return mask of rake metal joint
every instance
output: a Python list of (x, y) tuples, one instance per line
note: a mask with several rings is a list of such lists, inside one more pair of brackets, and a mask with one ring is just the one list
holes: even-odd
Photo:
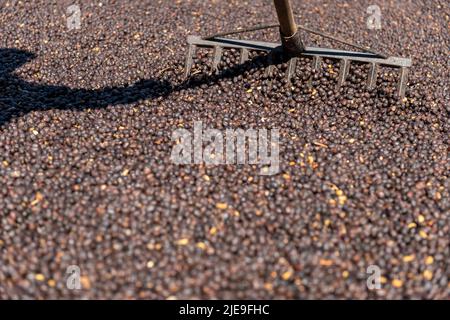
[(280, 32), (281, 40), (284, 52), (286, 52), (289, 56), (293, 57), (297, 57), (301, 55), (305, 50), (305, 47), (300, 36), (300, 32), (298, 31), (294, 34), (291, 36), (284, 36), (280, 29)]

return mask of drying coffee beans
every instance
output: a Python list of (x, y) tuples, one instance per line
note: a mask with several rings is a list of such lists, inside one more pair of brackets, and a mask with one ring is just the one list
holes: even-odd
[[(182, 79), (187, 34), (205, 34), (276, 21), (272, 1), (153, 1), (79, 1), (80, 24), (67, 25), (69, 2), (27, 1), (0, 1), (0, 298), (208, 299), (393, 298), (448, 299), (450, 292), (449, 66), (448, 62), (450, 7), (447, 1), (377, 1), (382, 13), (380, 30), (367, 29), (369, 1), (294, 1), (295, 12), (302, 24), (369, 46), (393, 56), (411, 57), (413, 61), (405, 100), (396, 99), (397, 70), (381, 68), (375, 88), (366, 89), (368, 66), (352, 64), (346, 84), (337, 91), (338, 61), (324, 60), (318, 72), (312, 70), (310, 58), (300, 58), (292, 83), (285, 82), (286, 61), (277, 56), (272, 77), (264, 73), (268, 64), (266, 54), (252, 51), (248, 62), (239, 66), (239, 52), (226, 49), (217, 74), (211, 72), (212, 51), (199, 48), (189, 80)], [(170, 159), (174, 144), (172, 134), (177, 128), (192, 132), (196, 120), (209, 129), (279, 129), (279, 173), (263, 176), (257, 164), (176, 164)], [(278, 41), (277, 29), (242, 36), (259, 40)], [(307, 45), (342, 48), (339, 44), (305, 35)]]

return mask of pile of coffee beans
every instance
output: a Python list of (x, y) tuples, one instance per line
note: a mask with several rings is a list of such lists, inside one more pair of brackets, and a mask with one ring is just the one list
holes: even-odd
[[(72, 2), (24, 1), (2, 0), (0, 14), (0, 265), (0, 298), (76, 298), (159, 299), (231, 298), (235, 299), (310, 298), (422, 298), (447, 299), (450, 295), (450, 107), (448, 50), (450, 43), (448, 30), (450, 6), (446, 1), (377, 2), (381, 10), (381, 30), (369, 30), (366, 22), (371, 1), (293, 1), (298, 22), (396, 56), (413, 58), (406, 99), (398, 100), (395, 95), (399, 72), (394, 69), (381, 68), (375, 89), (366, 88), (368, 65), (352, 64), (346, 84), (336, 90), (339, 61), (324, 60), (319, 71), (313, 71), (310, 58), (300, 58), (291, 84), (285, 81), (287, 64), (283, 56), (276, 57), (273, 75), (264, 74), (268, 63), (266, 53), (252, 51), (248, 62), (239, 66), (239, 51), (225, 50), (217, 75), (211, 71), (212, 50), (198, 49), (190, 79), (182, 78), (187, 34), (205, 34), (276, 21), (272, 1), (176, 1), (132, 0), (80, 1), (81, 29), (68, 30), (66, 9)], [(205, 129), (278, 129), (280, 133), (280, 171), (273, 175), (261, 175), (259, 165), (237, 165), (175, 164), (171, 159), (173, 131), (184, 128), (192, 132), (195, 121), (201, 121)], [(251, 39), (278, 41), (277, 29), (243, 36)], [(305, 34), (307, 45), (344, 48), (338, 44)]]

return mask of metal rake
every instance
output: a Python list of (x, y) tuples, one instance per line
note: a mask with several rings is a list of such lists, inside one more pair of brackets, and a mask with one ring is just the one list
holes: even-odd
[[(213, 48), (212, 71), (218, 74), (218, 66), (221, 60), (223, 49), (236, 49), (240, 51), (240, 64), (245, 63), (248, 59), (250, 50), (255, 51), (263, 51), (268, 53), (268, 66), (265, 71), (265, 76), (271, 77), (274, 69), (273, 59), (275, 52), (283, 52), (288, 54), (289, 58), (286, 78), (288, 84), (295, 72), (298, 57), (312, 57), (312, 69), (320, 71), (322, 59), (326, 58), (340, 61), (337, 88), (342, 87), (345, 83), (352, 62), (370, 64), (367, 80), (367, 88), (373, 88), (376, 84), (379, 67), (384, 66), (399, 69), (399, 79), (397, 89), (397, 95), (400, 99), (404, 98), (407, 85), (409, 68), (413, 64), (410, 58), (395, 57), (387, 56), (370, 48), (357, 45), (333, 36), (295, 24), (289, 0), (274, 0), (280, 24), (263, 25), (234, 31), (221, 33), (205, 37), (195, 36), (187, 36), (188, 48), (185, 70), (185, 78), (189, 77), (193, 64), (193, 57), (197, 48)], [(311, 33), (351, 46), (363, 51), (361, 52), (304, 46), (298, 30), (302, 30)], [(280, 27), (281, 43), (248, 40), (244, 40), (225, 38), (229, 35), (265, 29)]]

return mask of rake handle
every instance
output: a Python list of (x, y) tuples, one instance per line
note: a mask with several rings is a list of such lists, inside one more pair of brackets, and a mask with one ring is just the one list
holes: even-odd
[(282, 34), (286, 37), (290, 37), (294, 35), (297, 31), (297, 25), (296, 25), (291, 4), (289, 0), (274, 0), (274, 3), (280, 25), (280, 30)]
[(296, 56), (302, 53), (305, 49), (296, 24), (295, 21), (291, 4), (289, 0), (274, 0), (274, 3), (276, 10), (280, 26), (281, 41), (284, 49), (288, 54), (292, 56)]

